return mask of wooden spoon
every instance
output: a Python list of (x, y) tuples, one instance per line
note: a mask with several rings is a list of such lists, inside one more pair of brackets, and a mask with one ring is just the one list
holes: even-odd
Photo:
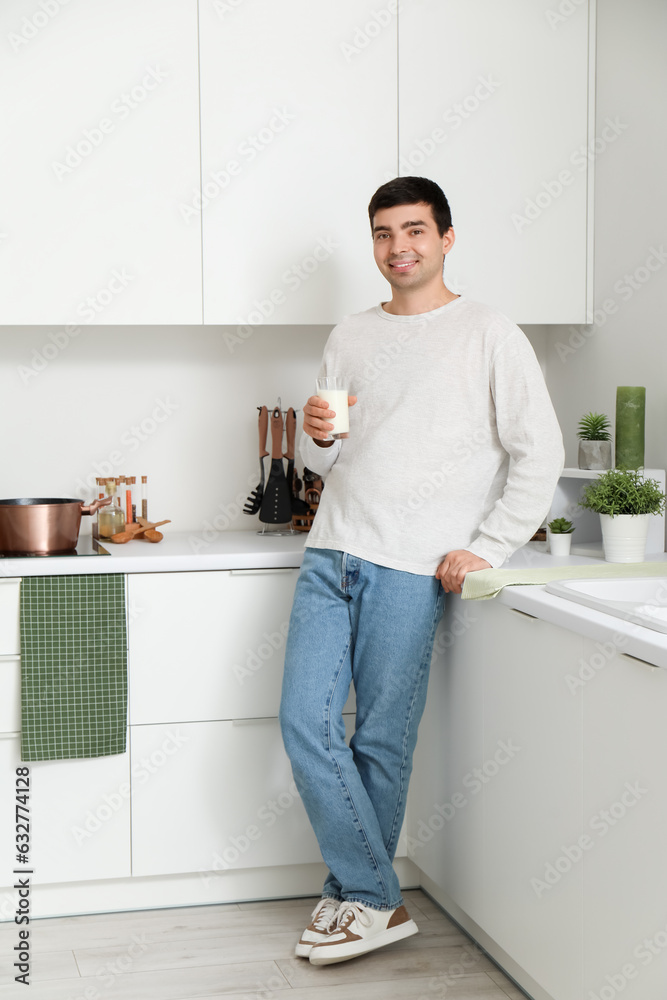
[[(118, 544), (123, 544), (135, 538), (141, 537), (147, 530), (151, 530), (158, 526), (168, 523), (171, 523), (169, 519), (153, 523), (147, 522), (144, 518), (139, 518), (139, 524), (131, 524), (122, 532), (117, 533), (111, 536), (109, 540)], [(151, 539), (154, 541), (161, 539)], [(161, 533), (157, 532), (162, 537)]]

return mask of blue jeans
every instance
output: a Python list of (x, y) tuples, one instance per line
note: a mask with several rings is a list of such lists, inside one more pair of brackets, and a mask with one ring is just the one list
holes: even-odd
[[(444, 592), (437, 578), (392, 570), (336, 550), (307, 549), (297, 584), (287, 643), (280, 715), (284, 744), (292, 765), (294, 778), (329, 870), (322, 895), (340, 900), (357, 901), (379, 910), (390, 910), (402, 904), (400, 888), (392, 863), (405, 812), (407, 790), (419, 722), (424, 709), (435, 630), (444, 608)], [(347, 747), (342, 712), (353, 681), (356, 694), (356, 731)]]

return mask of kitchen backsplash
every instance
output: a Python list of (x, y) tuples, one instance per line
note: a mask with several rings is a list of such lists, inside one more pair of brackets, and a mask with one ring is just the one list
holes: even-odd
[[(258, 480), (257, 405), (275, 403), (280, 395), (284, 410), (293, 405), (297, 412), (297, 441), (301, 431), (303, 403), (314, 390), (314, 380), (330, 327), (265, 327), (258, 327), (248, 338), (238, 339), (235, 328), (191, 327), (99, 327), (87, 329), (66, 341), (61, 327), (0, 328), (0, 410), (3, 424), (0, 496), (95, 496), (94, 477), (109, 475), (147, 475), (150, 519), (172, 519), (168, 530), (189, 531), (196, 536), (227, 529), (258, 530), (257, 518), (240, 513), (246, 498)], [(545, 343), (544, 328), (534, 327), (525, 329), (542, 361)]]

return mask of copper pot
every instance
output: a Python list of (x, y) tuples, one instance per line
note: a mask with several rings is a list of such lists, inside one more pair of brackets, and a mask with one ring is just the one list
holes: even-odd
[(93, 514), (100, 507), (110, 502), (111, 498), (98, 499), (89, 504), (78, 499), (30, 498), (0, 500), (0, 555), (11, 556), (68, 554), (76, 550), (82, 514)]

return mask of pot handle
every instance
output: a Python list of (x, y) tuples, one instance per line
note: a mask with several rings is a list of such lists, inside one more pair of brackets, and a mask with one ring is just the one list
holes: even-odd
[(81, 509), (81, 515), (93, 515), (100, 507), (105, 506), (111, 503), (112, 499), (111, 497), (101, 498), (96, 499), (89, 504), (82, 504)]

